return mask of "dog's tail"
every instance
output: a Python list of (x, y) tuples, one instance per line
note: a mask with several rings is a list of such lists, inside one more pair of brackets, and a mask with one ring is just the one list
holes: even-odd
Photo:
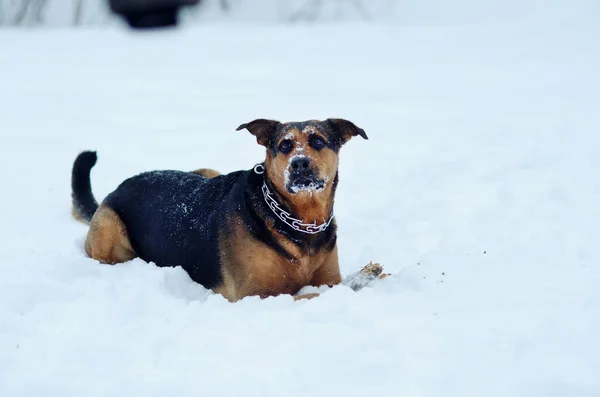
[(94, 214), (98, 207), (98, 204), (95, 199), (92, 192), (90, 177), (90, 173), (97, 160), (97, 156), (96, 152), (90, 151), (84, 151), (78, 155), (73, 164), (71, 184), (72, 190), (72, 214), (74, 218), (84, 223), (89, 224)]

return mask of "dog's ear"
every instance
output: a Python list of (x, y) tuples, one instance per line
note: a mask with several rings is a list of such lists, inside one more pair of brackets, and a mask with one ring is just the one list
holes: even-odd
[(261, 119), (257, 119), (255, 120), (241, 125), (235, 130), (237, 131), (241, 130), (245, 128), (256, 137), (257, 141), (260, 145), (267, 146), (274, 136), (278, 126), (280, 125), (280, 122), (275, 120)]
[(342, 144), (346, 143), (350, 139), (355, 136), (360, 135), (363, 139), (368, 139), (368, 138), (364, 130), (358, 127), (353, 123), (344, 119), (332, 118), (325, 120), (331, 127), (334, 132), (340, 139)]

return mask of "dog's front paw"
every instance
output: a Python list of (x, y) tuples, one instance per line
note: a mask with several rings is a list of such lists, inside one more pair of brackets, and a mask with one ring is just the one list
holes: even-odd
[(391, 274), (382, 274), (383, 270), (382, 264), (370, 262), (359, 271), (350, 275), (343, 280), (342, 284), (347, 286), (356, 291), (360, 290), (367, 285), (372, 281), (378, 278), (383, 278), (388, 276)]
[(308, 299), (306, 300), (312, 299), (316, 297), (320, 296), (320, 293), (307, 293), (305, 294), (299, 295), (295, 295), (294, 298), (295, 302), (296, 301), (304, 299)]

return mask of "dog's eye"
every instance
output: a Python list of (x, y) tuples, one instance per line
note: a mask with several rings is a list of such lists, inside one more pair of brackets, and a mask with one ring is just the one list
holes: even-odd
[(289, 153), (291, 150), (293, 146), (293, 144), (291, 140), (287, 140), (287, 139), (283, 141), (282, 141), (279, 146), (279, 151), (285, 154)]
[(323, 138), (316, 136), (311, 139), (310, 143), (312, 147), (318, 150), (324, 147), (326, 144), (325, 140)]

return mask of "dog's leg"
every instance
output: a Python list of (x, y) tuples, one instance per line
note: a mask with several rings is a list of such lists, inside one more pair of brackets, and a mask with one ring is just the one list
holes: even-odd
[(315, 271), (311, 280), (310, 285), (318, 287), (318, 286), (327, 285), (332, 286), (340, 283), (342, 279), (339, 266), (338, 255), (338, 249), (336, 244), (333, 250), (329, 254), (321, 267)]
[(92, 258), (104, 263), (111, 264), (119, 263), (128, 261), (136, 257), (136, 255), (129, 240), (127, 230), (124, 224), (118, 215), (112, 209), (105, 205), (101, 205), (94, 215), (91, 221), (85, 244), (86, 253)]
[(304, 299), (312, 299), (321, 295), (318, 293), (308, 293), (306, 294), (298, 295), (294, 296), (294, 301), (296, 301)]
[(191, 172), (207, 178), (213, 178), (222, 174), (220, 172), (213, 169), (207, 168), (201, 168)]
[[(309, 284), (316, 287), (327, 285), (331, 287), (341, 282), (341, 277), (338, 259), (338, 251), (337, 244), (325, 260), (322, 266), (316, 270)], [(304, 299), (312, 299), (321, 295), (318, 293), (307, 293), (299, 295), (295, 295), (294, 300), (296, 301)]]

